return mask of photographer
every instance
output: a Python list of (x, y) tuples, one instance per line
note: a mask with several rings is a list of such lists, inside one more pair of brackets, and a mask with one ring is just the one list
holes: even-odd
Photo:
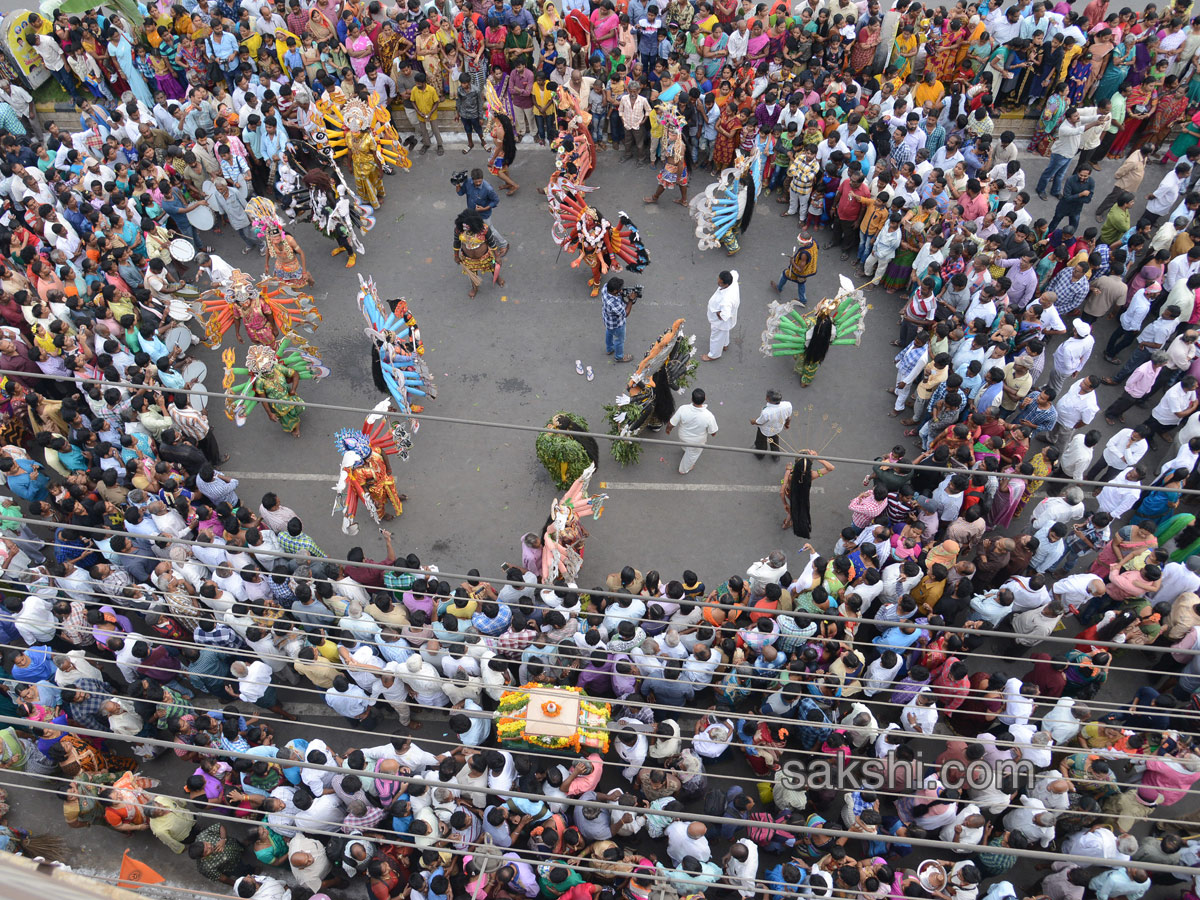
[(499, 198), (495, 190), (484, 178), (483, 169), (476, 168), (471, 170), (469, 178), (462, 178), (460, 172), (451, 177), (451, 183), (456, 185), (456, 194), (466, 197), (467, 210), (478, 213), (483, 220), (487, 221), (498, 204)]
[(614, 363), (624, 363), (632, 361), (633, 356), (624, 354), (626, 319), (641, 292), (637, 288), (626, 291), (623, 279), (614, 276), (601, 288), (602, 315), (605, 328), (605, 337), (606, 355), (614, 355)]

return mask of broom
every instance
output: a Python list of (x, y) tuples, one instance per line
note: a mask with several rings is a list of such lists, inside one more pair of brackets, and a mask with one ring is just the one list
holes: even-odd
[(19, 842), (24, 854), (35, 859), (39, 858), (52, 862), (65, 862), (68, 844), (61, 836), (50, 833), (31, 834)]

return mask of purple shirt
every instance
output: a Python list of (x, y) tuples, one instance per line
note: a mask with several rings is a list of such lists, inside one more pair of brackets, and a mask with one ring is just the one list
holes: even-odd
[(1012, 283), (1008, 294), (1010, 305), (1017, 309), (1023, 309), (1034, 298), (1038, 281), (1036, 268), (1031, 266), (1027, 271), (1020, 271), (1020, 259), (1003, 259), (998, 263), (1007, 270), (1007, 275)]
[(531, 90), (534, 79), (533, 71), (526, 66), (522, 72), (512, 71), (509, 76), (509, 92), (514, 108), (532, 109), (533, 104)]
[(759, 103), (755, 110), (755, 117), (760, 133), (767, 132), (773, 130), (778, 121), (784, 106), (777, 102), (773, 111), (769, 111), (765, 103)]
[(611, 693), (613, 684), (612, 673), (615, 663), (610, 659), (606, 659), (602, 665), (597, 666), (590, 662), (581, 672), (576, 685), (590, 695), (607, 694)]

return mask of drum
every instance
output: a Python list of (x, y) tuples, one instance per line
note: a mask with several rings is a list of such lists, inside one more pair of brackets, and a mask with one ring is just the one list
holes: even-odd
[[(182, 367), (180, 373), (186, 383), (198, 378), (197, 383), (193, 385), (193, 389), (200, 390), (207, 390), (204, 380), (208, 371), (207, 365), (201, 361), (193, 360)], [(206, 395), (198, 394), (189, 394), (189, 404), (194, 408), (200, 410), (205, 409), (209, 399)]]
[(182, 263), (191, 262), (195, 257), (196, 251), (191, 242), (184, 238), (175, 238), (170, 241), (168, 250), (171, 256), (175, 261)]
[(196, 229), (202, 231), (207, 231), (213, 228), (215, 224), (215, 219), (211, 210), (206, 206), (201, 205), (194, 208), (187, 213), (186, 217), (191, 225)]

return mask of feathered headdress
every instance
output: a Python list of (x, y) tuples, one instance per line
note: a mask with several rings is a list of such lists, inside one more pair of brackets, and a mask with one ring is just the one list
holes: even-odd
[(344, 454), (348, 451), (356, 453), (364, 462), (371, 454), (371, 442), (367, 435), (361, 431), (350, 428), (342, 428), (335, 433), (334, 438), (335, 447), (340, 454)]

